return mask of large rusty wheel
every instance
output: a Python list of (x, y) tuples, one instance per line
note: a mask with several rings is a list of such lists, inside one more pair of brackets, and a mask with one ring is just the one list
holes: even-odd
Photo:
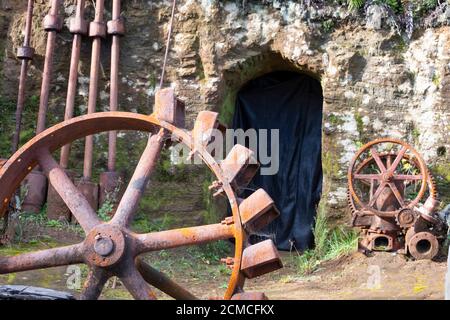
[[(270, 222), (278, 213), (270, 199), (261, 189), (254, 193), (254, 201), (237, 199), (236, 191), (238, 171), (233, 171), (232, 166), (225, 169), (227, 158), (218, 164), (201, 144), (195, 143), (195, 128), (192, 134), (171, 124), (154, 115), (149, 116), (123, 112), (107, 112), (81, 116), (59, 124), (43, 132), (31, 140), (12, 156), (0, 170), (0, 197), (2, 204), (0, 215), (4, 213), (13, 194), (27, 174), (38, 164), (83, 229), (86, 235), (85, 240), (78, 244), (8, 257), (0, 257), (0, 274), (82, 263), (88, 264), (90, 271), (80, 299), (97, 299), (100, 295), (103, 287), (110, 276), (118, 276), (135, 299), (156, 299), (149, 283), (175, 298), (194, 299), (194, 296), (145, 263), (138, 256), (147, 252), (234, 238), (235, 246), (234, 258), (229, 258), (227, 262), (233, 268), (224, 297), (225, 299), (250, 297), (257, 298), (265, 295), (244, 295), (243, 290), (245, 278), (251, 278), (281, 267), (281, 262), (272, 241), (266, 241), (250, 246), (246, 245), (247, 229)], [(187, 146), (202, 159), (217, 178), (218, 193), (224, 194), (228, 199), (233, 215), (221, 223), (142, 234), (133, 233), (129, 227), (149, 177), (156, 164), (158, 157), (168, 134)], [(52, 152), (73, 141), (90, 135), (113, 130), (132, 130), (150, 132), (149, 142), (112, 219), (108, 222), (101, 221), (86, 199), (78, 190), (52, 156)], [(199, 114), (202, 128), (209, 120), (214, 119), (214, 114)], [(242, 149), (234, 153), (242, 155)], [(244, 174), (239, 180), (246, 179)]]
[[(420, 200), (424, 197), (427, 190), (427, 186), (429, 186), (430, 195), (435, 198), (436, 193), (425, 163), (418, 152), (409, 145), (400, 140), (388, 138), (374, 140), (363, 146), (357, 153), (351, 162), (348, 173), (349, 200), (352, 207), (357, 206), (361, 208), (367, 213), (375, 214), (381, 217), (395, 217), (402, 209), (411, 209), (418, 205)], [(396, 208), (381, 208), (377, 206), (377, 202), (388, 189), (388, 194), (392, 194), (396, 197), (397, 204)], [(410, 197), (405, 195), (404, 188), (410, 185), (414, 185), (415, 190)], [(370, 190), (363, 190), (365, 185)], [(410, 171), (405, 173), (405, 168)]]

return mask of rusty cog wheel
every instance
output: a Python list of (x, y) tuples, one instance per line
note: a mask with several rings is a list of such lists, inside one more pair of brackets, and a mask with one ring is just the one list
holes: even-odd
[[(431, 173), (427, 168), (428, 181), (427, 182), (429, 195), (429, 199), (433, 202), (439, 201), (439, 196), (434, 176)], [(356, 205), (354, 200), (351, 194), (349, 189), (347, 189), (347, 204), (350, 210), (352, 216), (354, 216), (361, 213), (361, 212)], [(357, 167), (356, 172), (359, 173), (368, 165), (372, 164), (375, 162), (373, 158), (374, 157), (370, 157), (366, 159)], [(384, 152), (379, 154), (380, 158), (387, 163), (387, 157), (395, 157), (397, 154), (388, 153)], [(405, 153), (404, 158), (415, 163), (418, 168), (419, 165), (416, 158), (412, 159)], [(437, 219), (432, 219), (434, 220), (429, 222), (435, 223)], [(400, 210), (396, 215), (396, 219), (398, 214), (403, 210)], [(424, 217), (431, 220), (428, 215)], [(367, 182), (366, 183), (367, 185), (371, 185)], [(399, 223), (397, 219), (396, 220)]]
[[(206, 151), (209, 129), (218, 127), (217, 114), (205, 111), (199, 114), (192, 133), (177, 127), (167, 120), (169, 106), (156, 103), (155, 110), (165, 110), (163, 114), (155, 113), (149, 116), (123, 112), (96, 113), (71, 119), (48, 129), (31, 140), (12, 156), (0, 170), (0, 198), (2, 202), (0, 215), (4, 213), (14, 192), (29, 172), (38, 164), (86, 233), (85, 240), (78, 244), (7, 257), (0, 257), (0, 274), (83, 263), (88, 265), (90, 270), (80, 299), (98, 299), (107, 280), (116, 275), (135, 299), (156, 299), (150, 284), (171, 296), (180, 299), (195, 299), (195, 296), (143, 261), (139, 256), (143, 253), (234, 238), (235, 246), (234, 257), (225, 259), (232, 271), (223, 299), (265, 298), (264, 294), (244, 293), (245, 278), (252, 278), (283, 267), (274, 243), (270, 239), (254, 245), (247, 245), (248, 231), (263, 226), (277, 217), (278, 212), (269, 196), (261, 188), (245, 200), (237, 199), (236, 188), (249, 181), (255, 173), (255, 168), (249, 161), (252, 157), (251, 151), (237, 144), (225, 160), (218, 162)], [(221, 223), (142, 234), (133, 233), (129, 227), (149, 177), (169, 135), (190, 148), (195, 155), (201, 158), (217, 178), (218, 193), (227, 196), (233, 215)], [(108, 222), (101, 221), (82, 194), (52, 156), (52, 152), (73, 141), (90, 135), (113, 130), (132, 130), (153, 133), (112, 219)], [(247, 157), (244, 162), (233, 163), (233, 158)]]
[[(395, 217), (402, 209), (412, 209), (418, 205), (428, 189), (431, 197), (433, 200), (437, 199), (437, 194), (433, 178), (431, 176), (425, 163), (418, 152), (409, 145), (402, 141), (390, 138), (384, 138), (375, 140), (366, 144), (360, 149), (352, 160), (348, 172), (348, 204), (354, 215), (362, 210), (365, 214), (375, 214), (381, 217)], [(376, 207), (376, 202), (385, 188), (389, 188), (392, 192), (397, 200), (399, 208), (395, 210), (381, 210)], [(412, 200), (405, 199), (404, 195), (400, 192), (397, 183), (402, 182), (406, 185), (418, 182), (420, 183), (420, 188)], [(370, 199), (365, 201), (358, 195), (357, 188), (355, 184), (356, 181), (371, 187), (370, 195)], [(417, 167), (418, 172), (407, 174), (397, 171), (403, 160)], [(368, 166), (373, 166), (377, 171), (373, 173), (362, 173)], [(381, 151), (377, 149), (385, 147), (391, 151)], [(400, 150), (394, 151), (395, 147)]]

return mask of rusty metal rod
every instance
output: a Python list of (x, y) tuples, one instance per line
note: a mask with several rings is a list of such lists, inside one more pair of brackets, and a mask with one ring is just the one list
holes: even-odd
[(83, 263), (82, 248), (81, 244), (74, 245), (63, 247), (48, 249), (30, 253), (19, 254), (19, 255), (8, 257), (0, 257), (0, 274), (25, 271), (60, 266)]
[(164, 129), (160, 129), (159, 133), (151, 136), (130, 181), (128, 186), (119, 204), (115, 214), (111, 222), (120, 225), (126, 226), (130, 223), (139, 203), (139, 201), (144, 192), (150, 177), (156, 166), (161, 151), (164, 144)]
[(117, 273), (122, 282), (127, 289), (136, 300), (157, 300), (156, 296), (150, 287), (138, 271), (133, 261), (129, 261), (119, 269)]
[(52, 0), (50, 13), (44, 21), (44, 27), (48, 33), (46, 50), (40, 97), (40, 103), (39, 107), (36, 134), (38, 134), (45, 130), (46, 124), (46, 115), (48, 106), (51, 81), (53, 70), (54, 54), (56, 43), (56, 35), (61, 29), (61, 23), (59, 15), (59, 9), (61, 4), (60, 0)]
[[(90, 77), (89, 95), (88, 104), (88, 114), (94, 113), (96, 109), (97, 98), (98, 94), (98, 85), (100, 66), (101, 42), (106, 33), (106, 28), (103, 20), (104, 18), (104, 0), (97, 0), (95, 8), (95, 18), (93, 22), (91, 22), (90, 27), (89, 35), (93, 38)], [(85, 180), (90, 180), (92, 176), (93, 150), (93, 136), (87, 136), (85, 142), (84, 165), (83, 176)]]
[(64, 169), (62, 169), (51, 155), (49, 151), (44, 150), (39, 153), (38, 157), (39, 165), (47, 176), (50, 182), (72, 213), (83, 229), (86, 233), (101, 222), (96, 213), (92, 208), (84, 196), (73, 183), (66, 173)]
[(169, 278), (163, 273), (153, 268), (149, 265), (143, 261), (143, 259), (138, 257), (136, 260), (136, 265), (138, 270), (144, 278), (146, 282), (172, 297), (173, 298), (179, 300), (198, 300), (198, 298)]
[(174, 248), (182, 246), (195, 245), (221, 240), (226, 240), (234, 237), (234, 229), (232, 225), (218, 224), (207, 225), (169, 230), (144, 234), (139, 234), (135, 236), (138, 242), (136, 251), (140, 254), (145, 252), (155, 251)]
[[(78, 70), (80, 58), (82, 36), (86, 34), (87, 29), (87, 25), (84, 19), (85, 7), (85, 0), (78, 0), (77, 3), (76, 14), (72, 21), (73, 24), (70, 29), (71, 33), (73, 33), (73, 39), (71, 59), (68, 85), (66, 101), (65, 115), (64, 119), (68, 120), (73, 117), (75, 102), (78, 77)], [(63, 146), (61, 151), (60, 162), (61, 167), (67, 170), (70, 154), (70, 144)]]
[(105, 270), (94, 266), (90, 268), (86, 281), (84, 285), (83, 291), (80, 297), (80, 300), (97, 300), (100, 295), (104, 286), (111, 275)]
[[(120, 47), (120, 36), (122, 35), (117, 33), (112, 35), (111, 60), (111, 68), (110, 91), (110, 111), (118, 111), (119, 75), (119, 69)], [(116, 162), (117, 138), (117, 131), (109, 131), (108, 156), (108, 171), (112, 172), (115, 171)], [(121, 0), (113, 0), (112, 17), (112, 22), (116, 21), (120, 21), (121, 4)]]
[(25, 97), (26, 83), (29, 61), (33, 59), (34, 50), (30, 46), (31, 38), (32, 20), (34, 5), (34, 0), (28, 0), (27, 11), (24, 40), (23, 43), (23, 47), (19, 49), (18, 58), (22, 60), (21, 63), (21, 68), (19, 82), (19, 88), (17, 104), (16, 115), (15, 120), (16, 120), (12, 146), (12, 153), (15, 153), (18, 149), (20, 141), (20, 137), (22, 117), (23, 110), (25, 101)]

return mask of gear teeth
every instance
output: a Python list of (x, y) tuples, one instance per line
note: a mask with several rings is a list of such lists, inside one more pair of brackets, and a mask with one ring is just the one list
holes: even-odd
[(357, 213), (358, 210), (357, 210), (350, 192), (349, 187), (347, 190), (347, 200), (348, 206), (351, 212), (352, 217), (354, 217)]
[(428, 184), (430, 195), (433, 199), (439, 201), (439, 194), (437, 188), (436, 182), (434, 177), (431, 173), (429, 169), (427, 169), (428, 179)]
[(252, 245), (244, 249), (242, 259), (241, 266), (241, 270), (244, 275), (249, 279), (257, 277), (271, 272), (279, 269), (283, 267), (278, 251), (275, 246), (272, 240), (266, 240), (253, 245)]
[(235, 191), (247, 186), (256, 174), (259, 169), (259, 164), (254, 156), (253, 151), (241, 145), (237, 144), (232, 149), (226, 158), (219, 164), (222, 169), (225, 177), (229, 182), (232, 187)]

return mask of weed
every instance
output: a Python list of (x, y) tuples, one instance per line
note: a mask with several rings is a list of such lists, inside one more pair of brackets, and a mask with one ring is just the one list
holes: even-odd
[(334, 29), (335, 25), (334, 21), (332, 19), (328, 19), (328, 20), (323, 21), (321, 26), (323, 31), (326, 33), (329, 33)]
[(440, 76), (436, 73), (434, 73), (432, 79), (433, 84), (437, 87), (439, 87), (439, 86), (441, 82)]
[(348, 6), (350, 10), (355, 10), (355, 11), (360, 9), (364, 6), (365, 2), (365, 0), (348, 0)]
[(315, 271), (320, 264), (326, 261), (337, 259), (347, 255), (357, 250), (358, 234), (355, 230), (348, 230), (343, 227), (331, 228), (328, 221), (324, 204), (321, 202), (318, 211), (314, 230), (315, 242), (315, 248), (299, 254), (295, 261), (299, 274), (304, 275)]

